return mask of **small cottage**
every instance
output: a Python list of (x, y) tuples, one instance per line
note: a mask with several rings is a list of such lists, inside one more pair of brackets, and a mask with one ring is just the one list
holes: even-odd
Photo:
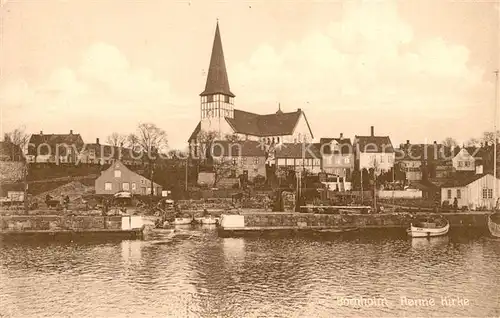
[[(495, 205), (495, 197), (498, 198), (500, 193), (500, 179), (494, 178), (492, 174), (478, 174), (450, 181), (442, 185), (441, 190), (441, 203), (447, 201), (452, 206), (456, 197), (458, 204), (458, 208), (467, 207), (472, 210), (481, 208), (492, 209)], [(496, 181), (496, 196), (493, 195), (494, 187)]]
[[(147, 195), (151, 194), (151, 180), (129, 169), (120, 160), (115, 160), (108, 169), (102, 172), (95, 182), (95, 188), (96, 194), (114, 194), (121, 191), (131, 192), (132, 194)], [(158, 184), (153, 182), (153, 195), (161, 195), (162, 187)]]

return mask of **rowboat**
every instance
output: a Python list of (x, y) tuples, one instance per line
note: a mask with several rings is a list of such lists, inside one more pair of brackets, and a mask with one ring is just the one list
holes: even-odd
[(422, 218), (415, 221), (411, 222), (410, 227), (407, 231), (408, 235), (412, 237), (432, 237), (446, 235), (449, 230), (449, 221), (441, 217), (428, 217), (426, 218)]
[(214, 217), (210, 215), (208, 216), (204, 216), (206, 217), (201, 218), (201, 224), (216, 224), (217, 222), (217, 218)]
[(315, 231), (318, 233), (325, 233), (323, 234), (332, 233), (347, 233), (357, 231), (360, 229), (356, 227), (352, 227), (354, 228), (336, 228), (322, 229)]
[(500, 213), (497, 212), (497, 213), (490, 214), (488, 217), (488, 227), (490, 232), (492, 236), (500, 238)]
[(193, 222), (193, 218), (191, 217), (182, 217), (178, 218), (175, 218), (173, 222), (171, 223), (174, 225), (187, 225), (192, 223)]

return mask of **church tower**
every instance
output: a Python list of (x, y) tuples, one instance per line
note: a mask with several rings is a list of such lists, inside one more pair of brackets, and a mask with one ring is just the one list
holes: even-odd
[(218, 22), (217, 21), (210, 62), (205, 89), (200, 95), (201, 99), (201, 131), (215, 131), (219, 133), (221, 138), (225, 132), (223, 127), (227, 126), (224, 118), (234, 118), (234, 99), (235, 95), (231, 92), (228, 79)]

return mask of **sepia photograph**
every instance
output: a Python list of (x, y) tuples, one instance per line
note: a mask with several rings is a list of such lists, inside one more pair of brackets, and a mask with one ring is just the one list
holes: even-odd
[(4, 0), (0, 0), (0, 317), (500, 317), (500, 74), (500, 0)]

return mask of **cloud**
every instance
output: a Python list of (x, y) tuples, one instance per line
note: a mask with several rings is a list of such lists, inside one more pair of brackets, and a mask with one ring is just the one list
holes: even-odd
[[(176, 99), (171, 92), (169, 83), (164, 80), (155, 78), (153, 72), (147, 68), (133, 67), (127, 58), (118, 48), (106, 43), (94, 43), (83, 52), (79, 65), (73, 69), (65, 67), (53, 70), (41, 83), (31, 85), (24, 81), (15, 81), (4, 84), (0, 88), (0, 100), (4, 109), (4, 121), (7, 127), (13, 128), (19, 123), (28, 121), (28, 127), (48, 127), (71, 127), (76, 130), (96, 132), (91, 127), (101, 125), (99, 133), (109, 133), (114, 130), (126, 132), (132, 132), (139, 121), (154, 121), (161, 118)], [(183, 115), (174, 109), (171, 113), (172, 117)], [(160, 127), (165, 123), (157, 122)], [(59, 132), (53, 129), (55, 133)]]
[(340, 21), (335, 21), (322, 29), (305, 35), (301, 40), (288, 43), (279, 48), (266, 43), (257, 48), (248, 61), (234, 66), (231, 76), (232, 84), (236, 86), (240, 100), (261, 105), (256, 111), (269, 112), (269, 103), (276, 101), (299, 106), (307, 102), (315, 106), (308, 111), (319, 120), (326, 114), (335, 114), (337, 110), (353, 109), (358, 110), (397, 111), (400, 116), (416, 111), (431, 111), (448, 116), (460, 116), (466, 112), (471, 103), (480, 102), (474, 98), (483, 86), (483, 72), (469, 64), (469, 52), (466, 47), (447, 42), (441, 38), (416, 39), (411, 25), (400, 18), (396, 4), (392, 2), (373, 1), (348, 5)]

